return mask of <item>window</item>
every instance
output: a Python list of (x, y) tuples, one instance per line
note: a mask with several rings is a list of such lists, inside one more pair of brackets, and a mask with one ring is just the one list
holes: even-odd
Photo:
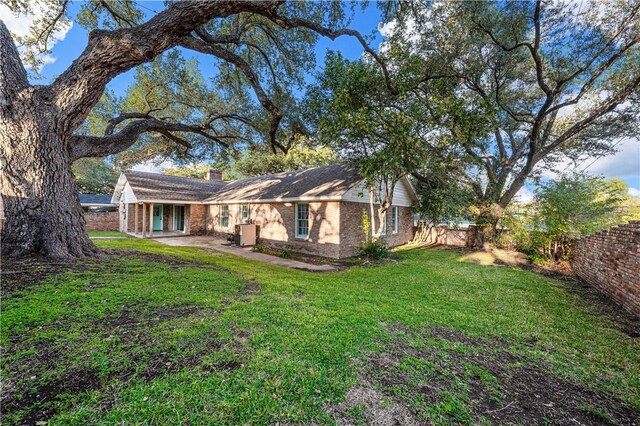
[(223, 205), (221, 206), (220, 215), (220, 226), (224, 228), (228, 227), (229, 223), (229, 206), (227, 205)]
[(380, 234), (382, 236), (386, 235), (387, 229), (387, 218), (386, 211), (385, 213), (382, 220), (382, 228)]
[(295, 222), (295, 226), (296, 238), (307, 238), (309, 233), (309, 204), (297, 203), (296, 206)]
[(174, 206), (174, 229), (179, 231), (183, 231), (185, 230), (184, 215), (185, 207), (183, 206)]
[(240, 216), (241, 222), (246, 223), (248, 222), (249, 218), (249, 205), (244, 204), (246, 205), (241, 205)]
[(398, 231), (398, 206), (393, 206), (392, 209), (392, 233), (397, 235)]

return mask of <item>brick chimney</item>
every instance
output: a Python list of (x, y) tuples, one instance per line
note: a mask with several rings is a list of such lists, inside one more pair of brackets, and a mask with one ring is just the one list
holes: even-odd
[(207, 173), (206, 179), (210, 181), (222, 181), (222, 171), (215, 169), (209, 169)]

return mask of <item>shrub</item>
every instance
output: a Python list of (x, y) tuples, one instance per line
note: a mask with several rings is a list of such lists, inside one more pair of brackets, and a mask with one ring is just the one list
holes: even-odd
[(376, 260), (384, 258), (389, 255), (389, 251), (381, 238), (376, 240), (370, 240), (362, 242), (358, 247), (361, 255), (369, 259)]
[(290, 250), (285, 248), (281, 248), (277, 250), (277, 256), (285, 259), (289, 259), (293, 257), (293, 252)]

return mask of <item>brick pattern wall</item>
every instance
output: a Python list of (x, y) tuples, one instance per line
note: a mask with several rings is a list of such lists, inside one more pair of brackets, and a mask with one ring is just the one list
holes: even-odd
[[(341, 202), (340, 209), (340, 228), (342, 231), (340, 237), (340, 257), (347, 257), (356, 255), (359, 251), (358, 244), (362, 242), (364, 238), (364, 234), (362, 226), (362, 220), (363, 208), (369, 218), (370, 204), (349, 202)], [(386, 214), (387, 226), (387, 232), (384, 238), (385, 243), (390, 247), (401, 245), (411, 241), (414, 235), (413, 222), (413, 210), (409, 207), (398, 207), (398, 233), (394, 234), (392, 231), (392, 214), (390, 209)]]
[(633, 314), (640, 316), (640, 221), (632, 221), (631, 223), (623, 225), (579, 239), (575, 245), (571, 263), (574, 271), (577, 275), (609, 296)]
[(420, 222), (416, 230), (416, 241), (431, 244), (439, 244), (458, 247), (471, 247), (475, 246), (475, 227), (471, 226), (467, 228), (458, 229), (445, 226), (441, 226), (433, 227), (424, 222)]
[[(207, 206), (200, 204), (193, 204), (189, 206), (190, 214), (189, 218), (190, 226), (190, 235), (202, 235), (206, 233), (207, 211)], [(186, 210), (185, 213), (186, 216)]]
[[(340, 257), (340, 202), (309, 202), (310, 218), (309, 237), (305, 239), (295, 238), (295, 203), (280, 203), (254, 203), (249, 205), (249, 219), (258, 226), (258, 233), (259, 241), (270, 246), (317, 255), (336, 258)], [(240, 204), (230, 204), (228, 227), (220, 227), (220, 205), (208, 205), (207, 226), (208, 232), (218, 238), (226, 238), (227, 234), (234, 232), (236, 224), (242, 223), (240, 216)]]
[(119, 217), (120, 214), (117, 210), (112, 212), (84, 212), (85, 224), (85, 229), (88, 231), (119, 231)]

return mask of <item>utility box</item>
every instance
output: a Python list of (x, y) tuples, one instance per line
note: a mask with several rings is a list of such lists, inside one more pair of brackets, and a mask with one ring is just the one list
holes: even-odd
[(252, 246), (256, 244), (256, 239), (257, 235), (256, 228), (256, 224), (239, 224), (235, 226), (235, 244), (241, 247), (248, 246)]

